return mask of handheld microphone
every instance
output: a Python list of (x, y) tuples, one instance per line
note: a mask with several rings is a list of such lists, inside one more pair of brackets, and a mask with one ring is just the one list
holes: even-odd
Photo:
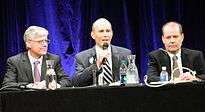
[(109, 44), (107, 43), (105, 43), (102, 45), (102, 49), (105, 50), (108, 48)]
[(22, 83), (18, 84), (12, 85), (14, 84), (10, 85), (8, 85), (1, 88), (0, 87), (0, 91), (4, 90), (8, 90), (6, 89), (11, 90), (13, 89), (16, 90), (29, 89), (31, 89), (26, 86), (28, 83)]
[(103, 65), (106, 61), (108, 59), (104, 57), (102, 60)]
[[(103, 51), (104, 50), (108, 49), (109, 44), (108, 43), (104, 43), (102, 47)], [(102, 63), (105, 63), (107, 59), (107, 58), (104, 57), (102, 60)]]

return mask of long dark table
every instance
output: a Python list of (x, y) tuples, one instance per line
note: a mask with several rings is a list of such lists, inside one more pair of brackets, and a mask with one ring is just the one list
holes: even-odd
[(0, 112), (115, 112), (113, 111), (120, 112), (183, 112), (187, 111), (192, 112), (205, 112), (205, 83), (186, 83), (184, 84), (176, 84), (168, 85), (158, 88), (151, 88), (143, 85), (141, 86), (115, 87), (92, 87), (70, 88), (65, 88), (57, 90), (51, 91), (42, 90), (34, 91), (36, 90), (13, 91), (0, 91)]

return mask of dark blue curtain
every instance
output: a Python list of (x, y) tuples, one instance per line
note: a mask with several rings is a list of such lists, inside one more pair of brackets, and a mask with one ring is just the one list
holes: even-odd
[(139, 13), (139, 19), (140, 23), (139, 25), (140, 34), (139, 32), (140, 38), (140, 50), (141, 56), (140, 54), (141, 61), (140, 59), (141, 64), (140, 69), (142, 70), (141, 79), (146, 74), (148, 59), (148, 53), (156, 49), (163, 47), (163, 44), (161, 40), (161, 34), (162, 36), (161, 29), (162, 25), (168, 21), (176, 21), (180, 23), (181, 23), (182, 14), (182, 10), (183, 6), (182, 0), (140, 0), (139, 5), (140, 10)]
[(49, 48), (49, 52), (51, 52), (60, 55), (63, 67), (68, 75), (72, 76), (74, 72), (74, 57), (76, 53), (94, 46), (94, 41), (90, 38), (91, 25), (97, 18), (104, 17), (108, 19), (113, 24), (114, 36), (112, 42), (113, 44), (131, 49), (133, 54), (136, 54), (136, 64), (138, 67), (140, 72), (141, 78), (146, 74), (147, 66), (147, 54), (151, 51), (163, 47), (161, 40), (161, 28), (164, 23), (171, 20), (180, 22), (183, 26), (185, 37), (183, 45), (185, 47), (201, 50), (204, 52), (204, 43), (205, 39), (203, 37), (205, 34), (205, 17), (204, 10), (205, 2), (202, 0), (193, 1), (195, 0), (117, 0), (1, 0), (0, 3), (0, 35), (0, 75), (0, 79), (2, 79), (6, 68), (5, 64), (7, 58), (20, 52), (25, 51), (25, 46), (23, 40), (23, 34), (27, 27), (31, 25), (36, 25), (44, 27), (49, 30), (49, 37), (51, 41)]
[(148, 57), (148, 53), (156, 49), (163, 47), (163, 42), (162, 44), (161, 37), (162, 33), (161, 29), (163, 25), (164, 24), (169, 21), (176, 21), (182, 24), (185, 37), (183, 44), (183, 47), (199, 50), (203, 51), (205, 53), (204, 47), (205, 38), (204, 40), (205, 30), (205, 12), (204, 14), (205, 6), (205, 2), (202, 0), (196, 0), (198, 1), (190, 0), (191, 1), (183, 0), (139, 0), (139, 24), (140, 46), (140, 60), (141, 78), (146, 74)]
[[(31, 25), (36, 25), (44, 27), (49, 30), (49, 37), (51, 41), (49, 48), (49, 52), (54, 53), (60, 55), (62, 64), (64, 69), (68, 75), (72, 76), (74, 72), (74, 58), (75, 54), (83, 50), (91, 47), (95, 44), (90, 35), (91, 28), (92, 24), (97, 18), (104, 17), (108, 19), (113, 25), (114, 35), (112, 43), (115, 45), (122, 46), (131, 49), (134, 54), (139, 46), (137, 33), (138, 23), (137, 2), (133, 1), (119, 0), (118, 1), (112, 0), (20, 0), (22, 1), (14, 0), (2, 0), (1, 3), (1, 14), (2, 24), (3, 24), (1, 28), (2, 32), (1, 50), (0, 51), (2, 55), (0, 60), (1, 62), (0, 68), (1, 73), (1, 77), (3, 77), (6, 68), (5, 66), (7, 58), (20, 52), (25, 51), (25, 46), (23, 40), (23, 34), (27, 27)], [(135, 11), (137, 13), (131, 13), (131, 11)]]

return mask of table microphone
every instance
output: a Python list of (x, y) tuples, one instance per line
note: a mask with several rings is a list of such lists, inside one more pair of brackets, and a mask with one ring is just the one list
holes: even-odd
[(23, 89), (31, 89), (26, 86), (28, 83), (19, 83), (21, 84), (9, 85), (5, 86), (1, 88), (0, 87), (0, 91), (3, 90), (9, 89), (10, 88)]
[(162, 48), (160, 48), (158, 49), (162, 51), (168, 55), (168, 52)]

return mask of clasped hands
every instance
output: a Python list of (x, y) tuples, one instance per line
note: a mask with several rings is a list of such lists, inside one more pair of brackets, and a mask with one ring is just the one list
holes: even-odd
[(174, 78), (174, 81), (189, 81), (187, 80), (191, 81), (195, 80), (199, 80), (199, 78), (195, 77), (195, 76), (190, 74), (190, 72), (186, 72), (181, 74), (180, 74), (178, 78)]
[[(47, 89), (46, 86), (46, 81), (44, 80), (40, 82), (29, 83), (31, 84), (26, 85), (27, 88), (36, 89)], [(61, 85), (57, 83), (57, 87), (56, 86), (56, 82), (53, 82), (53, 81), (48, 84), (48, 89), (55, 90), (57, 88), (60, 88), (61, 86)]]

